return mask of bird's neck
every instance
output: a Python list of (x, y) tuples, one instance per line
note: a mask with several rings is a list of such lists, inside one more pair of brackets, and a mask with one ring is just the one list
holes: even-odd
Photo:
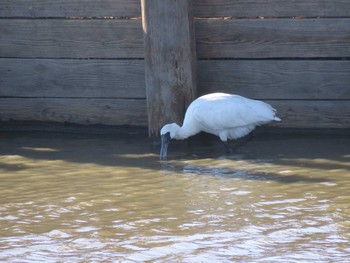
[(185, 139), (198, 133), (199, 132), (195, 127), (188, 125), (185, 124), (181, 127), (180, 127), (176, 134), (176, 139), (181, 140)]

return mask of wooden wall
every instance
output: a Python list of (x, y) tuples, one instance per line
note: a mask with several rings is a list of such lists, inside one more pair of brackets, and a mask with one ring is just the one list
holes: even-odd
[(140, 17), (140, 1), (103, 0), (99, 1), (91, 0), (82, 1), (74, 0), (47, 1), (35, 0), (1, 0), (0, 8), (0, 120), (30, 120), (87, 124), (132, 125), (147, 125), (147, 117), (144, 85), (143, 44), (143, 35)]
[[(270, 102), (277, 109), (283, 121), (277, 125), (281, 127), (316, 128), (341, 128), (350, 127), (350, 59), (350, 1), (322, 1), (318, 0), (304, 1), (277, 0), (273, 1), (213, 1), (197, 0), (195, 4), (198, 16), (205, 17), (197, 21), (197, 50), (199, 59), (199, 82), (200, 92), (205, 93), (217, 90), (236, 93)], [(208, 19), (213, 16), (219, 19)]]
[[(73, 0), (48, 1), (34, 0), (1, 0), (0, 5), (0, 121), (17, 120), (67, 122), (82, 124), (147, 125), (144, 71), (144, 52), (139, 0), (87, 0), (83, 1)], [(198, 61), (198, 94), (220, 91), (229, 92), (267, 101), (277, 108), (282, 121), (277, 127), (314, 128), (350, 128), (350, 0), (325, 1), (321, 0), (268, 0), (262, 1), (194, 0), (196, 45)]]

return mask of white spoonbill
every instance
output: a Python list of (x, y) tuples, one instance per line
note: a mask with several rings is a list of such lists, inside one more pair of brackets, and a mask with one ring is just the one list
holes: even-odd
[(171, 139), (182, 140), (194, 135), (202, 131), (219, 136), (227, 148), (227, 140), (240, 138), (250, 133), (256, 126), (268, 123), (272, 121), (282, 121), (276, 115), (276, 110), (270, 105), (264, 102), (257, 100), (249, 99), (238, 95), (221, 93), (213, 93), (202, 96), (193, 101), (189, 106), (186, 112), (182, 127), (175, 123), (167, 124), (160, 130), (161, 138), (161, 144), (160, 159), (164, 161), (167, 157), (168, 144)]

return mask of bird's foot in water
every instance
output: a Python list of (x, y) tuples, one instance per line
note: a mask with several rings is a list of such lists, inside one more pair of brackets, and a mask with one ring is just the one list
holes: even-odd
[(225, 149), (225, 153), (228, 154), (232, 154), (235, 150), (231, 147), (230, 146), (228, 143), (229, 142), (224, 142)]

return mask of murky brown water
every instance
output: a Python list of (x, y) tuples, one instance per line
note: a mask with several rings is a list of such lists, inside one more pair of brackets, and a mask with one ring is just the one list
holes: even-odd
[(168, 162), (158, 162), (158, 150), (151, 149), (146, 139), (69, 135), (16, 135), (0, 134), (0, 262), (336, 262), (350, 262), (350, 137), (307, 136), (257, 136), (230, 156), (224, 156), (221, 143), (187, 148), (170, 145)]

